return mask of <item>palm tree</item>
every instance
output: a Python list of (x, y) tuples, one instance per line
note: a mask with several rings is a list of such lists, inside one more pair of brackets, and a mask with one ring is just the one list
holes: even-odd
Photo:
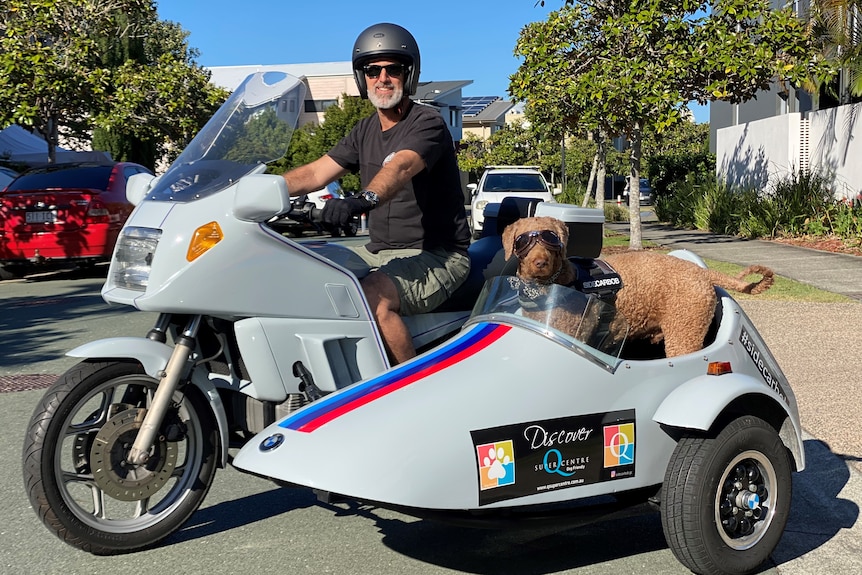
[(811, 10), (812, 35), (819, 44), (821, 53), (825, 60), (835, 65), (840, 71), (838, 78), (826, 87), (826, 93), (821, 89), (821, 94), (836, 100), (836, 105), (862, 101), (862, 0), (813, 0)]

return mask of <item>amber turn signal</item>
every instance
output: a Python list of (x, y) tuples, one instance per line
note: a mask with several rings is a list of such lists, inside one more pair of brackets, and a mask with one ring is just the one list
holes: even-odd
[(731, 364), (730, 362), (711, 362), (708, 364), (707, 375), (721, 375), (729, 373), (732, 373)]
[(221, 229), (217, 222), (212, 221), (196, 229), (192, 236), (187, 253), (187, 259), (190, 263), (199, 257), (218, 243), (223, 239), (223, 234)]

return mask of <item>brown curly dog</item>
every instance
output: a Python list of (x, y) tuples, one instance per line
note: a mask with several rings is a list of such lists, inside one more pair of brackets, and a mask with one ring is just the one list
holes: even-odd
[[(756, 265), (747, 268), (734, 277), (701, 267), (691, 262), (676, 257), (649, 251), (632, 251), (602, 257), (620, 276), (624, 285), (616, 297), (616, 307), (629, 324), (631, 338), (647, 338), (655, 344), (664, 340), (666, 357), (691, 353), (701, 349), (712, 319), (717, 301), (714, 286), (750, 294), (762, 293), (774, 283), (773, 272), (767, 267)], [(523, 280), (543, 284), (553, 283), (568, 285), (574, 281), (575, 273), (565, 254), (569, 230), (562, 221), (547, 216), (519, 219), (504, 230), (502, 240), (507, 261), (514, 253), (519, 258), (518, 277)], [(559, 237), (561, 246), (548, 245), (540, 234), (543, 230), (550, 230)], [(763, 276), (759, 281), (751, 283), (743, 279), (752, 274)]]

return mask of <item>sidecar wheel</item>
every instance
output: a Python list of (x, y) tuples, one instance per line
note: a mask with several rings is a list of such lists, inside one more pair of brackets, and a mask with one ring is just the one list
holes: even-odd
[(790, 462), (786, 449), (774, 429), (760, 418), (745, 415), (733, 421), (716, 435), (682, 437), (672, 456), (665, 476), (661, 501), (661, 516), (664, 534), (670, 549), (683, 565), (698, 574), (749, 574), (767, 560), (778, 543), (788, 519), (792, 491)]
[(128, 464), (124, 458), (139, 429), (141, 411), (152, 399), (157, 381), (144, 373), (138, 363), (83, 361), (67, 371), (48, 389), (31, 418), (23, 447), (23, 471), (25, 487), (34, 509), (47, 527), (65, 542), (97, 555), (107, 555), (133, 551), (152, 545), (178, 529), (200, 505), (212, 482), (216, 468), (215, 450), (218, 438), (211, 411), (200, 393), (191, 386), (176, 393), (147, 463), (139, 466)]

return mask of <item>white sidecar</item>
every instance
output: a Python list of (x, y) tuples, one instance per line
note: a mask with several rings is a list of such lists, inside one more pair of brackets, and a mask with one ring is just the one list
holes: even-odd
[[(412, 361), (339, 390), (278, 421), (251, 440), (234, 459), (234, 466), (263, 476), (423, 516), (466, 522), (496, 524), (542, 515), (565, 513), (591, 520), (638, 505), (660, 509), (669, 546), (685, 565), (699, 573), (746, 573), (760, 565), (776, 546), (788, 517), (791, 493), (791, 473), (805, 467), (799, 416), (793, 392), (763, 340), (738, 304), (722, 289), (708, 340), (701, 351), (681, 357), (664, 358), (660, 346), (621, 338), (612, 298), (557, 286), (545, 297), (545, 315), (529, 314), (517, 277), (501, 276), (489, 280), (460, 334)], [(577, 310), (583, 322), (574, 335), (552, 328), (554, 309)], [(561, 217), (584, 215), (577, 208), (541, 206)], [(572, 235), (589, 244), (589, 225)], [(581, 265), (592, 265), (592, 259), (574, 258)], [(678, 256), (700, 261), (693, 253)]]

